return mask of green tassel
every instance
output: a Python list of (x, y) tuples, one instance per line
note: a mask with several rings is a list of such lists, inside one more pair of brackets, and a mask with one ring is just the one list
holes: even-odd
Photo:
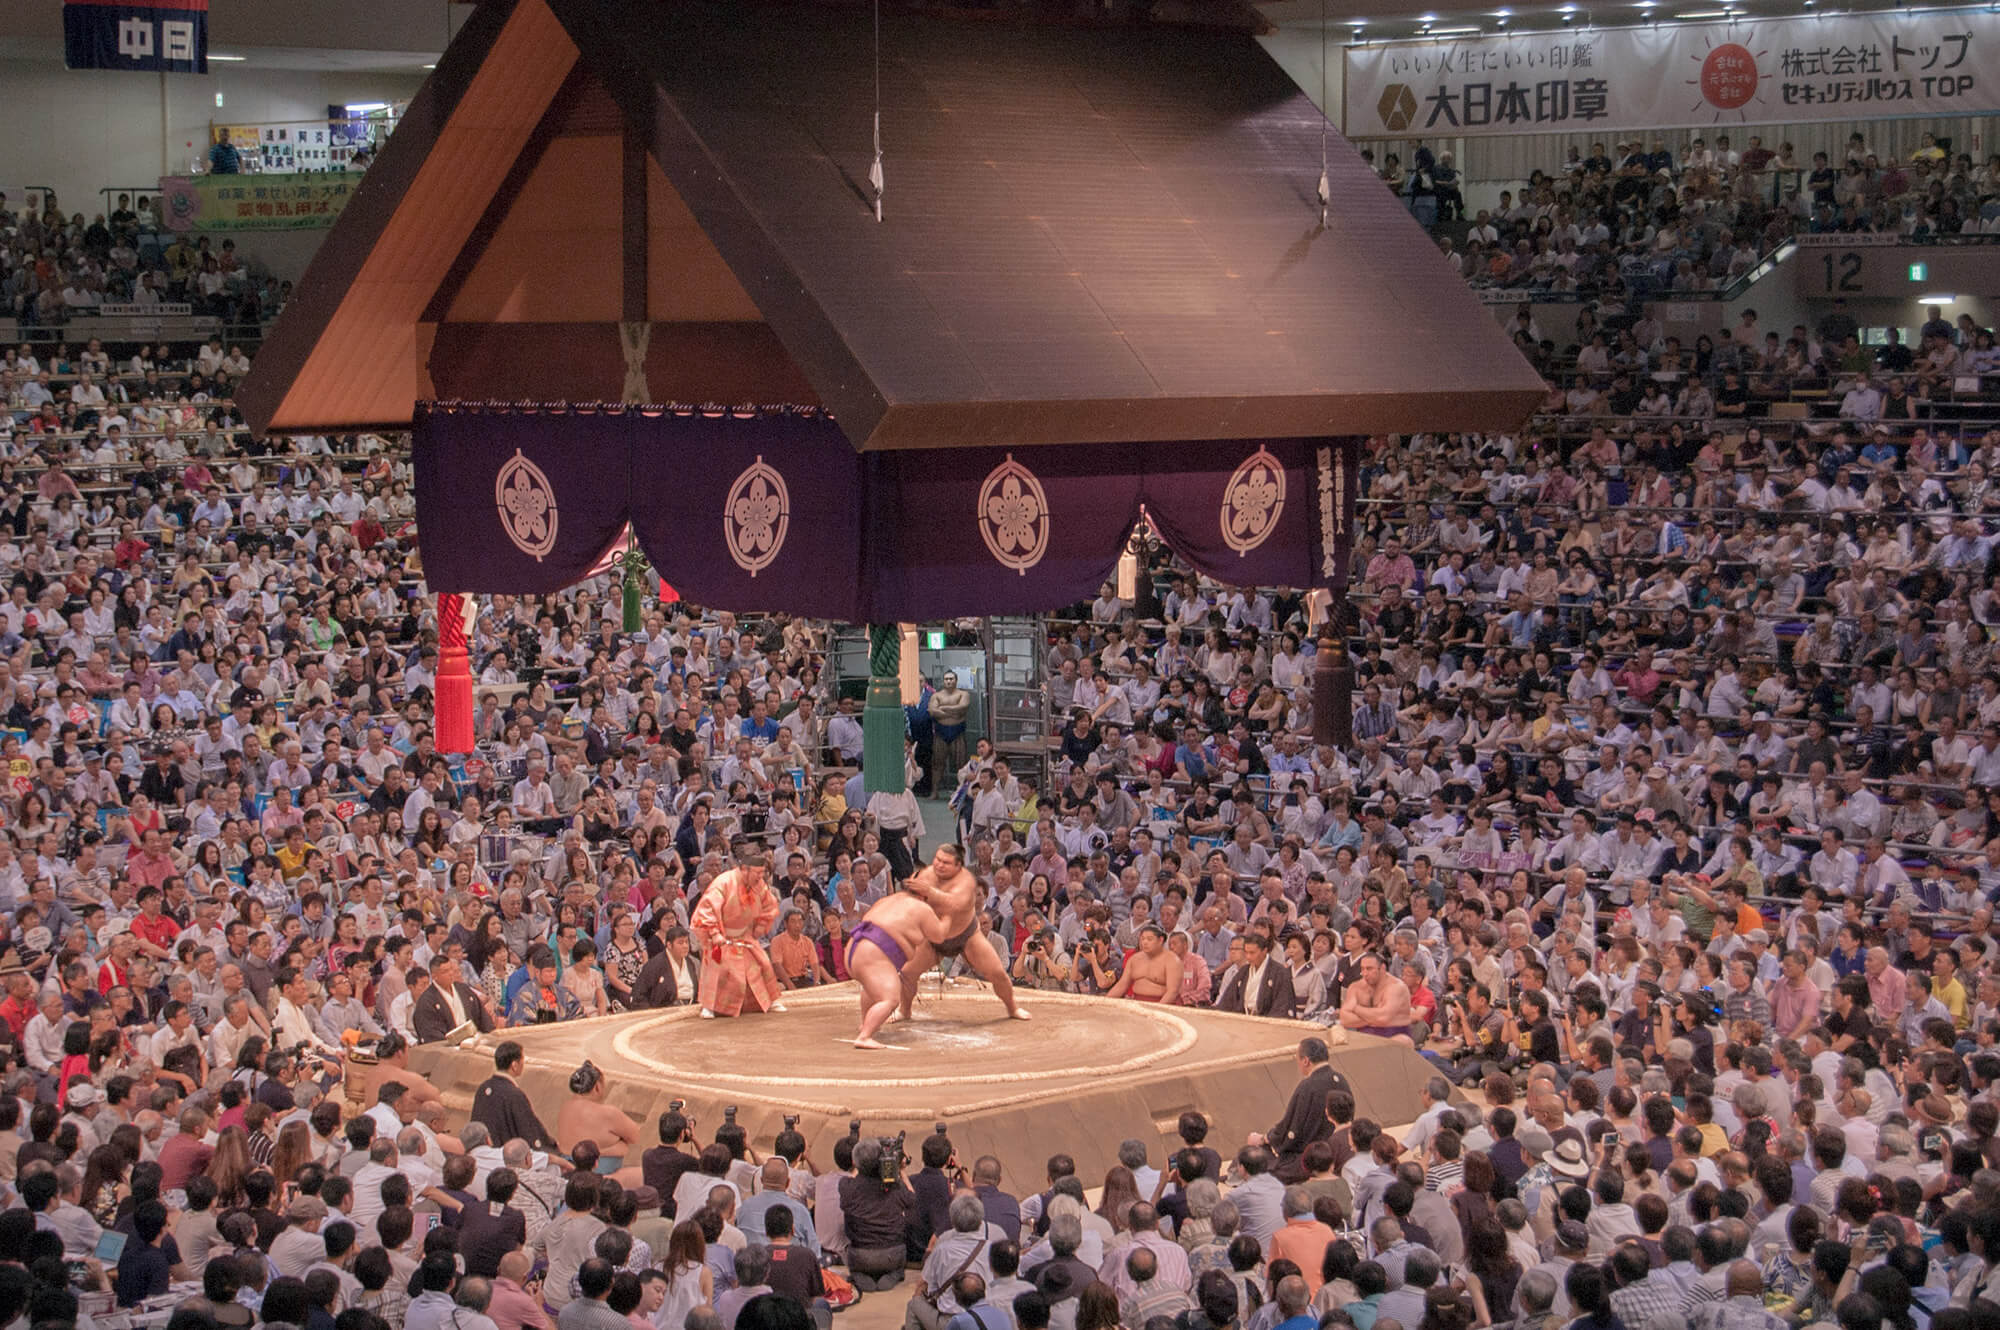
[(644, 578), (646, 559), (635, 543), (627, 549), (624, 560), (624, 575), (622, 587), (622, 627), (626, 634), (636, 633), (643, 627), (642, 599), (645, 582)]
[(900, 631), (895, 624), (870, 624), (870, 677), (863, 713), (864, 790), (870, 792), (900, 793), (905, 789), (904, 742), (906, 719), (901, 702), (899, 673), (900, 659)]

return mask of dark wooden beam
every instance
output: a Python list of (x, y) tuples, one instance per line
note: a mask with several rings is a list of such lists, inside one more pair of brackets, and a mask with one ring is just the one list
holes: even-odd
[(627, 120), (621, 133), (622, 233), (622, 322), (643, 323), (648, 319), (649, 281), (647, 147), (639, 126)]
[[(439, 400), (619, 401), (624, 375), (618, 325), (611, 323), (447, 323), (437, 327), (430, 358), (431, 378)], [(818, 405), (815, 390), (768, 327), (758, 322), (676, 323), (654, 323), (645, 364), (652, 398), (659, 402)]]

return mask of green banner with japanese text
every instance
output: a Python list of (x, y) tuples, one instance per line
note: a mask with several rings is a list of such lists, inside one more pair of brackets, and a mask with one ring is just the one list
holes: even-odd
[(174, 232), (215, 232), (331, 227), (361, 176), (361, 172), (314, 172), (290, 174), (266, 173), (206, 175), (162, 178), (160, 189), (165, 225)]

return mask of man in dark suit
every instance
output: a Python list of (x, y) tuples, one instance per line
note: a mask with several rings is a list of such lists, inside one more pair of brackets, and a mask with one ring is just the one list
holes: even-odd
[(674, 926), (665, 931), (663, 951), (646, 962), (634, 986), (634, 1006), (641, 1008), (657, 1008), (695, 1003), (699, 987), (701, 970), (699, 957), (692, 952), (690, 935), (685, 928)]
[(1282, 1019), (1293, 1019), (1295, 1010), (1296, 998), (1290, 972), (1282, 962), (1272, 957), (1264, 934), (1253, 931), (1244, 937), (1245, 953), (1244, 964), (1226, 988), (1218, 1005), (1222, 1010)]
[(971, 1176), (974, 1190), (981, 1200), (988, 1222), (1001, 1228), (1011, 1242), (1020, 1243), (1021, 1221), (1019, 1202), (1001, 1190), (1002, 1166), (997, 1156), (980, 1156), (975, 1162)]
[(555, 1150), (554, 1139), (540, 1121), (532, 1105), (516, 1080), (524, 1064), (523, 1050), (517, 1042), (510, 1040), (498, 1045), (494, 1053), (496, 1074), (481, 1084), (475, 1092), (469, 1117), (486, 1127), (492, 1141), (500, 1144), (519, 1138), (536, 1150)]
[(472, 1022), (480, 1032), (490, 1032), (494, 1025), (484, 1006), (472, 988), (461, 981), (458, 964), (449, 958), (439, 958), (432, 967), (433, 983), (415, 1000), (411, 1016), (412, 1027), (419, 1043), (433, 1042), (444, 1038), (451, 1030), (468, 1021)]
[(1351, 1090), (1346, 1079), (1329, 1066), (1329, 1048), (1322, 1038), (1308, 1037), (1298, 1045), (1297, 1062), (1302, 1078), (1292, 1094), (1283, 1118), (1261, 1140), (1278, 1156), (1276, 1175), (1287, 1184), (1302, 1181), (1305, 1175), (1300, 1159), (1305, 1149), (1314, 1142), (1331, 1138), (1337, 1129), (1327, 1113), (1327, 1095), (1335, 1090)]
[(524, 1245), (526, 1238), (525, 1215), (511, 1204), (518, 1186), (517, 1178), (510, 1169), (496, 1169), (487, 1177), (485, 1203), (465, 1205), (458, 1219), (459, 1251), (468, 1274), (490, 1279), (499, 1276), (501, 1258)]

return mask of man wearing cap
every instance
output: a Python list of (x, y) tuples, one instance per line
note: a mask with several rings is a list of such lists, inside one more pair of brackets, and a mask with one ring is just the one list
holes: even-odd
[(76, 1125), (81, 1139), (87, 1143), (96, 1139), (94, 1120), (103, 1110), (103, 1093), (92, 1083), (80, 1078), (71, 1081), (65, 1098), (66, 1110), (60, 1121)]
[(1760, 991), (1768, 991), (1769, 986), (1780, 978), (1780, 959), (1770, 948), (1770, 936), (1767, 930), (1760, 926), (1749, 930), (1742, 935), (1743, 948), (1736, 954), (1748, 956), (1753, 963), (1753, 981)]
[(1774, 731), (1772, 715), (1768, 712), (1760, 710), (1753, 714), (1751, 732), (1738, 745), (1738, 755), (1751, 758), (1760, 770), (1780, 770), (1789, 764), (1790, 744)]
[[(1584, 1224), (1575, 1220), (1565, 1220), (1557, 1225), (1551, 1244), (1549, 1258), (1532, 1267), (1532, 1271), (1546, 1275), (1554, 1281), (1557, 1294), (1549, 1309), (1558, 1316), (1567, 1319), (1573, 1311), (1566, 1292), (1566, 1282), (1570, 1269), (1584, 1259), (1588, 1246), (1588, 1234)], [(1581, 1145), (1577, 1149), (1579, 1158), (1577, 1178), (1581, 1178), (1589, 1170), (1581, 1161)]]
[(327, 1205), (318, 1196), (302, 1195), (293, 1199), (284, 1212), (289, 1226), (277, 1235), (269, 1249), (269, 1259), (280, 1275), (302, 1279), (309, 1268), (326, 1258), (326, 1247), (320, 1231), (328, 1215)]

